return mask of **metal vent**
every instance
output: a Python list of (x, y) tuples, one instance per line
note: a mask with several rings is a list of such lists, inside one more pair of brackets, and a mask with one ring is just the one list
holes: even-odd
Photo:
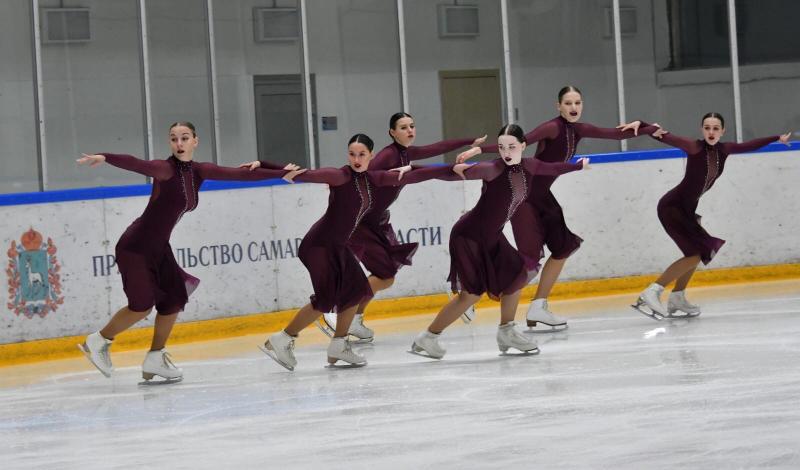
[(43, 8), (41, 13), (42, 43), (74, 43), (87, 42), (91, 41), (91, 33), (90, 8)]
[(254, 8), (254, 41), (259, 42), (290, 41), (298, 39), (299, 35), (299, 20), (298, 13), (296, 8)]
[(439, 36), (444, 38), (449, 37), (475, 37), (479, 35), (479, 10), (477, 5), (438, 5), (438, 14)]

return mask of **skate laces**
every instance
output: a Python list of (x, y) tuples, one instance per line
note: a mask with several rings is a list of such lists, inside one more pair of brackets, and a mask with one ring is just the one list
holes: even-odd
[(177, 366), (172, 362), (171, 357), (171, 356), (168, 352), (164, 351), (163, 353), (162, 351), (162, 359), (164, 366), (168, 369), (173, 369), (177, 370)]
[(107, 343), (104, 343), (100, 348), (98, 352), (102, 361), (103, 361), (105, 365), (111, 367), (111, 361), (109, 351), (109, 346), (111, 346)]

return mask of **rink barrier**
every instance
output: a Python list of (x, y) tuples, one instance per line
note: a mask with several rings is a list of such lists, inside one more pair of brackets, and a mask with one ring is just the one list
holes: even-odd
[[(169, 344), (183, 344), (192, 342), (223, 339), (248, 335), (273, 333), (285, 326), (297, 309), (175, 324)], [(84, 340), (85, 336), (63, 337), (0, 345), (0, 367), (29, 363), (77, 357), (81, 355), (76, 345)], [(696, 272), (692, 280), (692, 287), (714, 286), (731, 284), (800, 279), (800, 264), (783, 264), (704, 270)], [(568, 281), (556, 284), (550, 296), (550, 300), (560, 300), (637, 293), (657, 278), (656, 274), (612, 278)], [(448, 300), (447, 294), (428, 295), (378, 300), (372, 301), (367, 316), (368, 320), (386, 319), (433, 313), (443, 306)], [(152, 327), (127, 330), (116, 338), (113, 348), (114, 352), (130, 351), (148, 347), (152, 337)], [(484, 296), (475, 306), (479, 308), (496, 307), (499, 303)], [(523, 289), (522, 299), (531, 299), (538, 285), (533, 284)]]
[[(141, 196), (149, 196), (152, 188), (150, 184), (108, 186), (21, 193), (0, 194), (0, 206), (8, 206), (105, 199)], [(673, 148), (644, 150), (597, 154), (575, 155), (573, 161), (583, 157), (589, 157), (592, 164), (599, 164), (684, 158), (686, 154), (681, 150)], [(229, 181), (209, 181), (204, 182), (200, 191), (214, 191), (275, 186), (290, 184), (282, 180), (272, 180), (247, 182)], [(779, 143), (772, 143), (758, 150), (743, 155), (757, 155), (763, 153), (783, 152), (796, 150), (800, 150), (800, 142), (790, 142), (789, 146)]]

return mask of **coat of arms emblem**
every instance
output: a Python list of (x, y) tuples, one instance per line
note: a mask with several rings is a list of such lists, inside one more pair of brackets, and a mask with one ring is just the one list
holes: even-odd
[(7, 307), (17, 315), (23, 314), (28, 318), (38, 315), (43, 318), (49, 313), (56, 311), (59, 305), (63, 304), (64, 298), (61, 294), (60, 266), (56, 255), (57, 249), (50, 237), (45, 243), (41, 234), (31, 228), (20, 237), (20, 244), (13, 240), (7, 253), (9, 259), (7, 268), (9, 301)]

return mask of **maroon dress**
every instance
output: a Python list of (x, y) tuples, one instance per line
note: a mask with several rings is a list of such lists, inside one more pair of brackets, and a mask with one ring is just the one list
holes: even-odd
[[(418, 247), (418, 243), (399, 243), (390, 221), (389, 207), (397, 198), (402, 190), (401, 186), (374, 187), (372, 209), (361, 221), (351, 238), (351, 243), (360, 246), (359, 258), (371, 275), (381, 279), (389, 279), (394, 277), (401, 266), (411, 264), (411, 260)], [(431, 145), (419, 147), (413, 146), (405, 147), (395, 142), (378, 152), (369, 165), (369, 170), (387, 170), (407, 165), (413, 161), (428, 158), (454, 150), (472, 143), (473, 139), (442, 141)]]
[(520, 164), (508, 165), (501, 159), (475, 164), (465, 171), (466, 179), (483, 179), (484, 184), (481, 196), (474, 208), (462, 216), (452, 229), (450, 239), (451, 268), (448, 279), (453, 292), (465, 291), (478, 296), (486, 292), (494, 299), (506, 294), (512, 294), (526, 285), (538, 272), (540, 256), (531, 257), (513, 248), (502, 232), (504, 226), (525, 203), (532, 185), (536, 184), (536, 175), (552, 177), (582, 168), (581, 163), (547, 163), (534, 158), (524, 158)]
[(350, 166), (339, 168), (326, 168), (307, 171), (293, 179), (297, 182), (327, 183), (330, 187), (328, 207), (325, 213), (311, 228), (301, 242), (297, 255), (309, 271), (314, 292), (310, 299), (314, 310), (325, 312), (341, 312), (374, 295), (356, 256), (364, 250), (360, 245), (349, 243), (360, 222), (372, 211), (376, 188), (387, 187), (398, 187), (435, 178), (444, 179), (459, 178), (452, 171), (452, 166), (440, 166), (415, 169), (409, 172), (398, 182), (398, 172), (372, 170), (359, 173), (352, 170)]
[[(560, 259), (567, 258), (578, 249), (583, 240), (567, 228), (562, 208), (550, 189), (558, 176), (541, 175), (534, 177), (530, 194), (526, 203), (521, 206), (511, 220), (513, 232), (519, 250), (527, 256), (541, 259), (544, 255), (543, 248), (546, 244), (553, 258)], [(600, 128), (590, 124), (577, 122), (573, 124), (560, 116), (540, 125), (525, 135), (528, 145), (538, 142), (535, 158), (545, 162), (568, 162), (575, 154), (578, 143), (583, 138), (594, 138), (620, 140), (635, 137), (633, 130), (622, 131), (614, 128)], [(638, 135), (649, 135), (659, 128), (642, 122)], [(497, 153), (497, 144), (481, 146), (482, 151), (488, 153)]]
[(726, 241), (707, 233), (700, 224), (701, 216), (695, 213), (701, 196), (710, 189), (723, 172), (727, 157), (731, 154), (750, 152), (779, 139), (778, 135), (756, 139), (743, 143), (718, 143), (712, 146), (708, 145), (704, 140), (691, 140), (668, 133), (657, 139), (671, 146), (679, 148), (687, 153), (687, 162), (684, 176), (680, 183), (668, 192), (660, 199), (657, 207), (659, 220), (668, 234), (686, 257), (699, 255), (704, 264), (708, 264)]
[(136, 172), (153, 178), (153, 186), (149, 201), (142, 215), (133, 222), (122, 235), (115, 248), (117, 265), (122, 277), (123, 287), (128, 300), (128, 309), (139, 312), (148, 310), (154, 306), (159, 314), (172, 314), (183, 310), (189, 296), (199, 284), (199, 280), (182, 270), (175, 259), (169, 241), (172, 230), (184, 214), (195, 209), (198, 204), (198, 190), (205, 179), (230, 180), (259, 180), (282, 177), (288, 172), (281, 170), (263, 170), (251, 171), (247, 169), (228, 168), (205, 162), (183, 162), (172, 156), (165, 160), (145, 161), (129, 155), (104, 153), (107, 163), (123, 169)]

